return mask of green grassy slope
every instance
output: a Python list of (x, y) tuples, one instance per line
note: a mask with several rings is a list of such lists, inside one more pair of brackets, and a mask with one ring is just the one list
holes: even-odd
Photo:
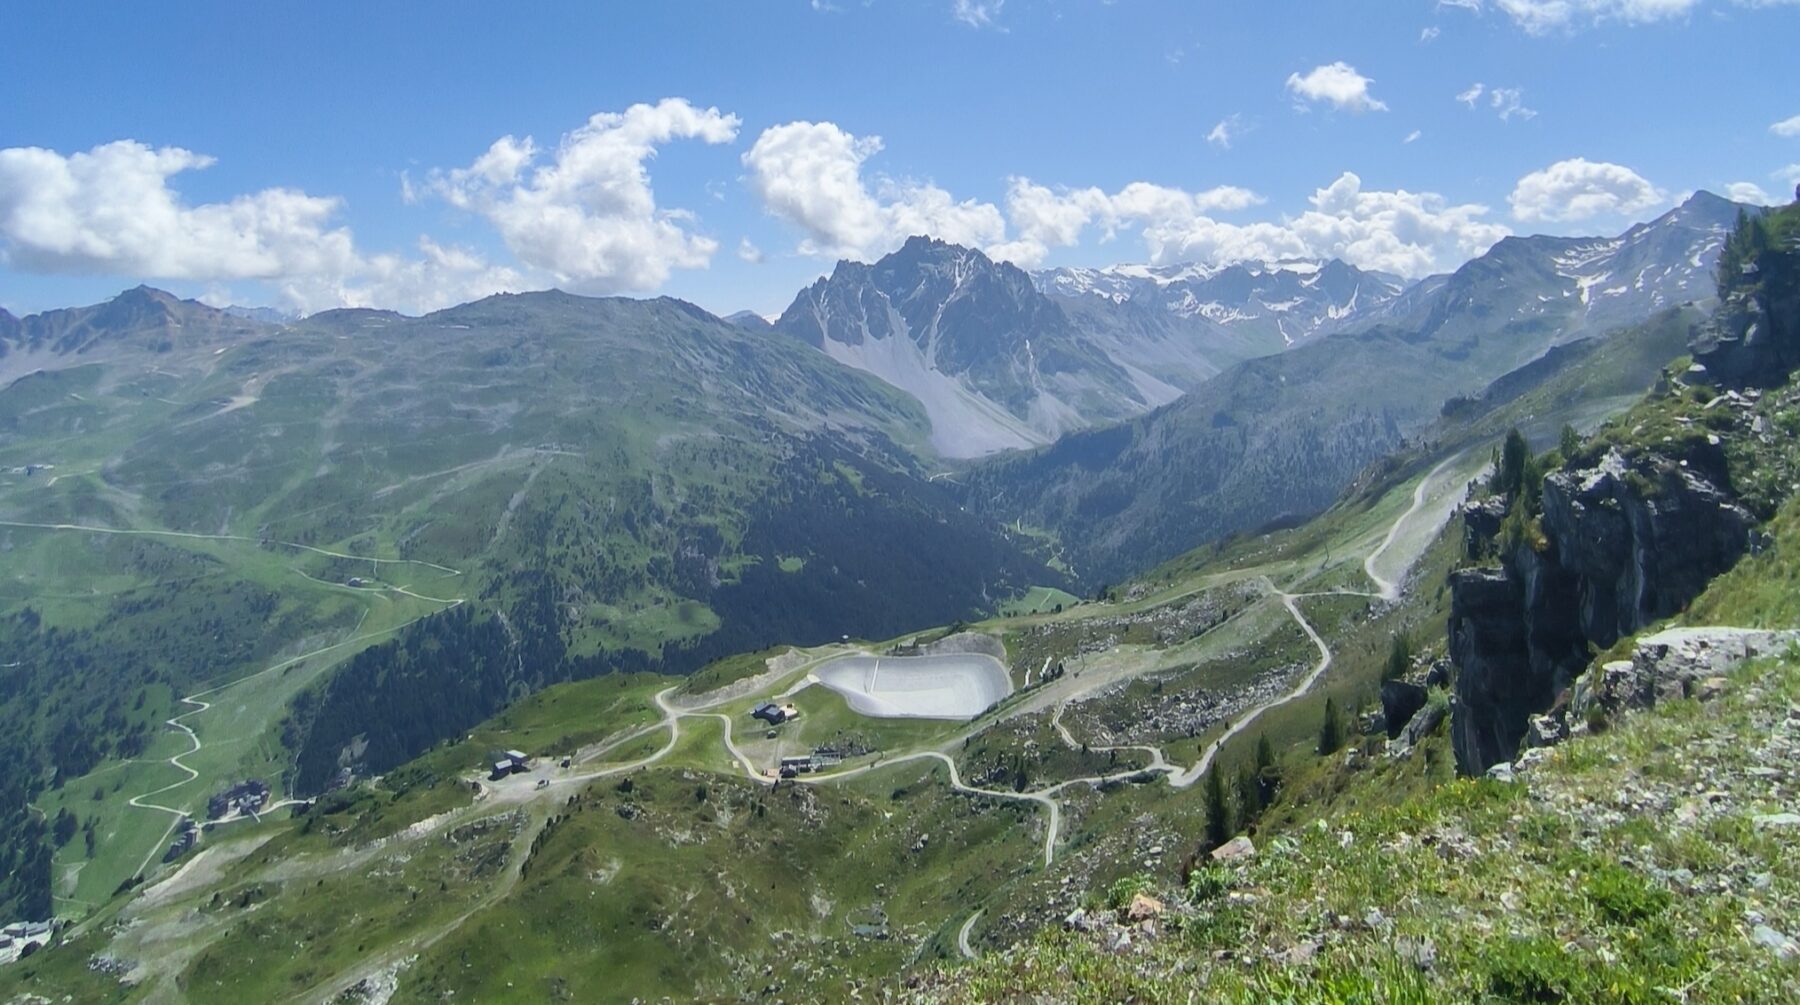
[[(10, 851), (0, 901), (6, 915), (82, 914), (155, 859), (174, 814), (126, 806), (131, 797), (180, 783), (152, 803), (189, 813), (235, 778), (263, 777), (285, 794), (317, 791), (344, 764), (363, 773), (385, 770), (545, 684), (612, 670), (691, 669), (719, 656), (780, 641), (814, 642), (972, 615), (1056, 577), (995, 529), (962, 514), (913, 468), (926, 425), (916, 402), (803, 346), (734, 328), (677, 301), (594, 300), (555, 294), (495, 298), (416, 320), (370, 311), (333, 312), (281, 329), (225, 321), (205, 307), (138, 290), (112, 303), (30, 323), (81, 334), (86, 351), (0, 387), (0, 752), (21, 769), (0, 788), (0, 833)], [(455, 668), (428, 660), (403, 682), (397, 655), (442, 639), (483, 658)], [(66, 809), (93, 835), (53, 847), (33, 800), (52, 818)], [(166, 762), (195, 742), (163, 722), (180, 715), (201, 746), (183, 760), (199, 779)], [(202, 711), (180, 698), (240, 680)], [(364, 679), (335, 689), (326, 682), (350, 660)]]

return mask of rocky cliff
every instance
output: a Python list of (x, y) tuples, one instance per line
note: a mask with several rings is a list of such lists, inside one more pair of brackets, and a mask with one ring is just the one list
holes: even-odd
[(1730, 478), (1719, 447), (1703, 440), (1719, 457), (1709, 463), (1705, 452), (1678, 459), (1656, 451), (1607, 449), (1596, 462), (1551, 473), (1543, 479), (1541, 513), (1533, 521), (1517, 520), (1514, 531), (1494, 527), (1492, 500), (1471, 503), (1465, 510), (1465, 534), (1473, 548), (1485, 539), (1500, 566), (1463, 569), (1451, 575), (1450, 652), (1459, 669), (1453, 737), (1460, 769), (1473, 775), (1515, 755), (1532, 715), (1549, 710), (1591, 660), (1591, 653), (1648, 624), (1677, 613), (1752, 547), (1758, 520), (1730, 490)]
[(1792, 464), (1796, 393), (1789, 376), (1800, 367), (1800, 208), (1790, 207), (1761, 217), (1741, 216), (1719, 259), (1719, 311), (1694, 336), (1695, 365), (1666, 377), (1650, 397), (1546, 475), (1529, 475), (1530, 490), (1471, 502), (1462, 511), (1466, 558), (1486, 564), (1451, 574), (1450, 653), (1458, 668), (1452, 735), (1460, 771), (1475, 775), (1514, 757), (1531, 735), (1568, 729), (1567, 692), (1598, 652), (1652, 623), (1678, 614), (1718, 576), (1763, 542), (1758, 526), (1794, 488)]
[(1785, 382), (1787, 374), (1800, 367), (1800, 210), (1790, 206), (1761, 218), (1744, 218), (1722, 254), (1720, 265), (1720, 306), (1711, 322), (1695, 334), (1695, 361), (1707, 368), (1715, 381), (1730, 387), (1767, 387)]

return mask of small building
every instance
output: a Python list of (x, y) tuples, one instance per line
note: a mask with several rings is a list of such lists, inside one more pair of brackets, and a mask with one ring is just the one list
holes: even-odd
[(208, 803), (208, 819), (217, 820), (233, 814), (249, 816), (254, 816), (266, 805), (271, 795), (271, 789), (267, 783), (258, 779), (251, 779), (232, 786), (226, 790), (211, 797)]
[(801, 774), (812, 773), (817, 767), (815, 759), (810, 755), (782, 757), (779, 763), (779, 776), (783, 778), (791, 778)]
[(507, 750), (493, 755), (491, 780), (500, 780), (512, 774), (528, 772), (530, 768), (530, 757), (523, 752), (516, 750)]
[[(199, 832), (196, 823), (192, 817), (184, 817), (179, 825), (175, 839), (170, 845), (163, 859), (165, 863), (174, 861), (193, 849), (198, 840)], [(28, 930), (26, 934), (29, 939), (32, 933)]]
[(752, 713), (753, 717), (764, 721), (771, 725), (780, 725), (787, 721), (789, 717), (783, 707), (771, 702), (764, 702), (756, 707)]

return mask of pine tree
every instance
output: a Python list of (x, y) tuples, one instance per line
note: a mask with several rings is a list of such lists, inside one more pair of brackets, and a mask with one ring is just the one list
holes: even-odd
[(1276, 757), (1271, 743), (1265, 733), (1259, 735), (1255, 753), (1255, 764), (1259, 774), (1265, 774), (1276, 766)]
[(1491, 488), (1496, 492), (1506, 494), (1517, 494), (1525, 483), (1526, 468), (1531, 459), (1529, 444), (1516, 427), (1508, 432), (1497, 460), (1496, 469), (1490, 482)]
[(1394, 634), (1391, 639), (1390, 652), (1384, 665), (1381, 679), (1385, 682), (1402, 678), (1411, 669), (1412, 659), (1412, 641), (1408, 633), (1402, 631)]
[(1343, 724), (1334, 698), (1328, 697), (1319, 736), (1318, 752), (1322, 756), (1328, 756), (1338, 751), (1344, 745)]
[(1237, 819), (1240, 829), (1246, 826), (1259, 815), (1263, 807), (1261, 795), (1261, 788), (1256, 774), (1249, 761), (1240, 764), (1236, 779)]
[(1582, 442), (1580, 435), (1572, 425), (1565, 424), (1561, 431), (1559, 448), (1565, 461), (1572, 460), (1579, 454)]
[(1229, 841), (1233, 832), (1231, 818), (1223, 781), (1216, 762), (1208, 771), (1204, 785), (1204, 800), (1207, 820), (1206, 825), (1206, 838), (1209, 848), (1217, 848)]

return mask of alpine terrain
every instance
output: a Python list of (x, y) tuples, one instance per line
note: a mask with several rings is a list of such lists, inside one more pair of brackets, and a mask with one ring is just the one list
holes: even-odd
[(1256, 1005), (1782, 1005), (1800, 1000), (1800, 188), (1800, 110), (1758, 53), (1800, 27), (1800, 5), (1717, 0), (1340, 5), (1000, 2), (571, 5), (537, 12), (327, 4), (14, 9), (3, 14), (10, 84), (0, 143), (0, 1005), (414, 1005), (544, 1003)]

